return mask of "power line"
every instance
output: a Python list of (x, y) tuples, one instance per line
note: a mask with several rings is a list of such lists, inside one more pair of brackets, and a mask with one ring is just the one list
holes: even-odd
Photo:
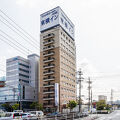
[[(1, 15), (0, 16), (1, 17), (8, 23), (15, 29), (18, 31), (27, 38), (29, 39), (29, 37), (27, 36), (22, 32), (13, 25)], [(37, 45), (39, 45), (34, 42), (35, 41), (30, 40), (35, 44)]]
[(7, 34), (0, 29), (0, 31), (8, 37), (13, 40), (18, 44), (24, 48), (28, 51), (29, 50), (31, 52), (33, 52), (25, 47), (17, 41)]
[(21, 35), (17, 32), (4, 22), (0, 19), (0, 21), (13, 31), (21, 37), (26, 41), (29, 42), (30, 45), (35, 47), (35, 48), (39, 50), (40, 49), (36, 48), (36, 46), (34, 44), (30, 43), (31, 42), (26, 39)]
[[(17, 46), (17, 48), (21, 49), (19, 46), (14, 43), (15, 42), (10, 41), (10, 43), (15, 44), (13, 45)], [(9, 39), (8, 39), (4, 36), (0, 34), (0, 36), (1, 36), (5, 39), (9, 41)], [(24, 51), (23, 48), (22, 50)], [(25, 50), (25, 52), (26, 52), (26, 51)]]
[[(28, 54), (25, 54), (25, 53), (21, 51), (17, 48), (13, 46), (8, 42), (3, 39), (0, 38), (0, 40), (4, 42), (18, 51), (26, 56)], [(16, 46), (16, 45), (15, 44), (15, 46)]]
[(21, 27), (16, 23), (14, 22), (16, 21), (14, 21), (4, 12), (0, 9), (0, 13), (1, 12), (10, 20), (18, 27), (22, 30), (29, 36), (33, 39), (37, 41), (39, 41), (33, 37)]

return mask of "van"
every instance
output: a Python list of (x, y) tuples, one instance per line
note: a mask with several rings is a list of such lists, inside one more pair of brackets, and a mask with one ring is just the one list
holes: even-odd
[(31, 115), (33, 116), (40, 117), (44, 115), (45, 114), (41, 111), (30, 111)]
[(1, 117), (0, 120), (6, 120), (19, 119), (21, 118), (21, 113), (13, 112), (6, 112), (5, 115), (5, 117)]

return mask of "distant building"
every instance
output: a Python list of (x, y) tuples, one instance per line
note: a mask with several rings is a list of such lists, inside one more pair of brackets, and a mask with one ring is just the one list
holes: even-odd
[(23, 109), (24, 108), (28, 108), (29, 104), (34, 101), (38, 101), (38, 85), (39, 73), (38, 75), (39, 69), (39, 56), (35, 54), (31, 54), (33, 55), (28, 55), (28, 58), (26, 59), (22, 57), (19, 56), (8, 59), (7, 58), (6, 65), (6, 87), (0, 89), (0, 102), (19, 102), (21, 101)]
[(5, 77), (3, 76), (4, 77), (0, 77), (0, 88), (3, 87), (5, 87)]
[(98, 101), (102, 100), (106, 100), (104, 101), (107, 102), (107, 96), (103, 95), (99, 95), (98, 97)]

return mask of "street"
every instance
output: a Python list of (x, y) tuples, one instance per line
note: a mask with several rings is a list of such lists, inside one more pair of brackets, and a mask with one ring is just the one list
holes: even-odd
[(104, 115), (97, 119), (95, 120), (120, 120), (120, 111), (118, 110), (115, 111), (110, 114), (108, 114)]

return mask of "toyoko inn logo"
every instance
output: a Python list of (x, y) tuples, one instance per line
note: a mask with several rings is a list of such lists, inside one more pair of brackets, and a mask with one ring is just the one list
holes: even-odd
[(53, 23), (52, 22), (57, 20), (58, 18), (58, 11), (54, 9), (54, 10), (48, 12), (40, 16), (43, 18), (44, 18), (41, 22), (41, 26), (46, 25), (49, 23)]

